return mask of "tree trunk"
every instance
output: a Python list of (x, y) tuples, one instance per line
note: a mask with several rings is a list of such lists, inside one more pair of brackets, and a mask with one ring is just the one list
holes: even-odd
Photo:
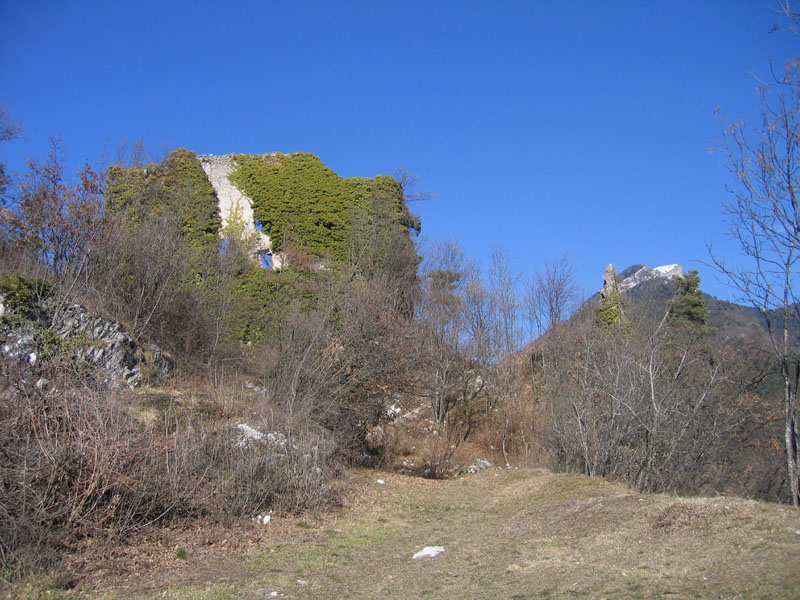
[(783, 370), (785, 385), (785, 445), (788, 476), (790, 487), (791, 501), (794, 506), (800, 506), (800, 489), (798, 487), (798, 446), (795, 403), (796, 399), (796, 392), (792, 388), (792, 383), (789, 378), (788, 369), (788, 364), (784, 361)]

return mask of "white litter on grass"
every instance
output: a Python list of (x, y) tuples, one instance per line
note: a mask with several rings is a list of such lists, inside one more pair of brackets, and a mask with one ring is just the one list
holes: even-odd
[(381, 479), (379, 479), (375, 482), (380, 485), (385, 485), (385, 481)]
[(795, 533), (796, 535), (800, 535), (800, 530), (796, 530)]
[(423, 558), (430, 557), (432, 558), (445, 551), (444, 547), (435, 546), (433, 547), (426, 547), (419, 551), (413, 555), (412, 560)]

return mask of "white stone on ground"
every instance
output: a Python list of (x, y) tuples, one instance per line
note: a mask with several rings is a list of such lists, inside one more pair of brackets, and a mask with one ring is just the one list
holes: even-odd
[(433, 558), (445, 551), (445, 547), (436, 546), (431, 547), (426, 547), (421, 550), (412, 556), (412, 560), (429, 557)]

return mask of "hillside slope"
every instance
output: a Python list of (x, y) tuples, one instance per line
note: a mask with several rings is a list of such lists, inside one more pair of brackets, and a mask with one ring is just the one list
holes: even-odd
[[(225, 600), (236, 598), (506, 598), (589, 597), (640, 598), (644, 597), (787, 598), (800, 595), (800, 511), (794, 508), (731, 498), (680, 498), (658, 495), (642, 495), (620, 485), (576, 475), (554, 474), (541, 469), (491, 470), (453, 480), (429, 480), (373, 471), (360, 471), (350, 476), (351, 493), (341, 514), (314, 522), (276, 518), (267, 526), (247, 525), (240, 533), (230, 530), (223, 540), (199, 526), (180, 541), (187, 558), (177, 558), (173, 539), (128, 551), (139, 559), (132, 565), (123, 557), (92, 581), (99, 598), (159, 598)], [(426, 546), (443, 546), (443, 554), (413, 561), (412, 556)], [(249, 549), (242, 549), (236, 537), (250, 539)]]
[[(635, 314), (649, 313), (660, 319), (668, 308), (668, 304), (675, 294), (675, 288), (671, 280), (674, 275), (682, 273), (680, 265), (670, 265), (653, 269), (637, 264), (628, 267), (618, 274), (619, 287), (628, 309)], [(723, 341), (739, 345), (743, 343), (750, 347), (767, 348), (770, 343), (768, 332), (764, 318), (760, 312), (753, 307), (719, 299), (711, 295), (704, 293), (709, 326), (713, 328), (716, 336)], [(790, 332), (790, 342), (800, 346), (800, 327), (796, 322), (792, 322)], [(599, 292), (589, 298), (584, 305), (594, 307), (600, 300)], [(771, 311), (771, 318), (778, 324), (779, 315), (777, 311)]]

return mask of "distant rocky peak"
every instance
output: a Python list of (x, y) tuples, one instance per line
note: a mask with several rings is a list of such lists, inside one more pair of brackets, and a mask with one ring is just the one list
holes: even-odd
[(653, 268), (643, 266), (631, 275), (623, 279), (619, 283), (619, 290), (624, 291), (629, 290), (644, 282), (659, 278), (668, 282), (675, 278), (683, 275), (682, 267), (677, 264), (672, 264)]
[[(617, 284), (619, 291), (623, 292), (628, 291), (637, 286), (645, 282), (656, 279), (661, 279), (667, 282), (672, 281), (673, 278), (682, 276), (683, 272), (682, 267), (677, 264), (671, 264), (652, 268), (642, 265), (636, 265), (624, 270), (620, 275)], [(606, 290), (611, 283), (609, 280), (611, 276), (616, 277), (616, 272), (613, 265), (609, 265), (606, 269), (604, 276), (604, 285), (603, 290)]]

